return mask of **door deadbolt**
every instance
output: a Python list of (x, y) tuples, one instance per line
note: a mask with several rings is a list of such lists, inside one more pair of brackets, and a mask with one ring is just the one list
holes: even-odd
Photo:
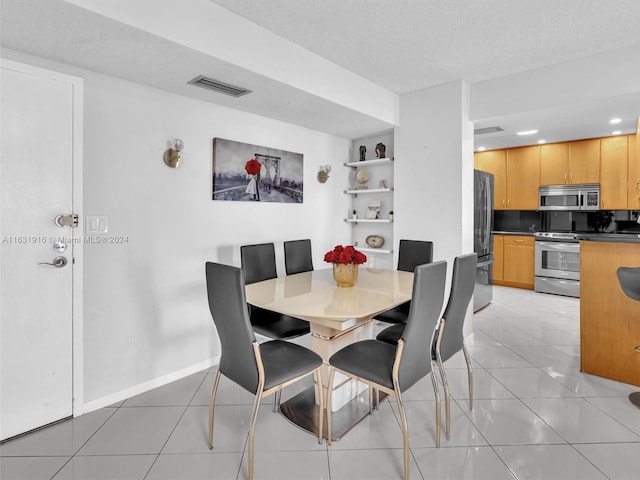
[(58, 227), (70, 226), (71, 227), (78, 227), (78, 214), (62, 214), (55, 217), (54, 222)]
[(67, 265), (68, 262), (66, 258), (62, 256), (56, 256), (51, 263), (45, 262), (41, 262), (37, 264), (40, 265), (45, 265), (52, 266), (57, 268), (61, 268)]

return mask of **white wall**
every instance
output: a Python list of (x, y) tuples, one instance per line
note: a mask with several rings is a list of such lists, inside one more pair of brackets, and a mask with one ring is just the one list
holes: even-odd
[[(346, 201), (341, 192), (344, 187), (338, 166), (347, 160), (350, 144), (348, 140), (102, 76), (85, 76), (85, 147), (84, 210), (86, 215), (109, 215), (111, 234), (129, 236), (127, 245), (85, 245), (85, 345), (85, 402), (90, 403), (154, 379), (215, 359), (220, 352), (206, 300), (204, 261), (216, 261), (240, 266), (239, 245), (275, 241), (279, 271), (283, 275), (282, 241), (289, 239), (312, 238), (314, 262), (320, 268), (324, 252), (350, 234), (342, 219)], [(304, 153), (304, 204), (211, 201), (212, 143), (213, 136)], [(186, 157), (180, 169), (171, 169), (163, 164), (162, 153), (171, 137), (184, 140)], [(326, 184), (316, 182), (317, 165), (331, 163), (334, 172)]]
[[(3, 49), (3, 57), (84, 77), (84, 215), (108, 215), (110, 235), (127, 237), (125, 244), (84, 244), (84, 406), (78, 410), (91, 411), (209, 366), (218, 359), (219, 345), (207, 305), (204, 270), (206, 260), (240, 266), (239, 247), (243, 244), (275, 241), (279, 274), (284, 275), (282, 242), (288, 239), (311, 238), (316, 269), (323, 267), (323, 253), (338, 243), (347, 243), (351, 233), (343, 220), (349, 199), (342, 192), (346, 185), (347, 170), (341, 165), (348, 160), (351, 142), (341, 138), (109, 77)], [(304, 154), (304, 204), (294, 204), (211, 201), (212, 139), (218, 137), (296, 152)], [(173, 170), (164, 165), (162, 156), (170, 139), (182, 138), (186, 157), (181, 167)], [(316, 181), (317, 166), (331, 163), (333, 172), (326, 184)]]
[(468, 86), (463, 82), (457, 81), (401, 96), (401, 125), (396, 129), (395, 152), (395, 239), (405, 238), (430, 240), (434, 242), (434, 260), (447, 260), (451, 262), (455, 256), (473, 251), (473, 128), (469, 118)]

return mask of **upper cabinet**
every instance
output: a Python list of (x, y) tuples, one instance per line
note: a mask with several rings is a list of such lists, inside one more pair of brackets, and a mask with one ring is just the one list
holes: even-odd
[(600, 179), (600, 138), (569, 142), (569, 183), (573, 184), (594, 183), (598, 183)]
[(578, 141), (549, 144), (540, 146), (540, 185), (556, 185), (590, 183), (598, 183), (600, 174), (600, 139), (589, 139)]
[(640, 165), (637, 164), (640, 162), (640, 155), (638, 152), (638, 147), (640, 144), (640, 140), (637, 135), (628, 135), (628, 172), (627, 195), (627, 203), (629, 209), (640, 209)]
[(480, 152), (476, 152), (474, 158), (475, 168), (494, 174), (495, 189), (495, 210), (538, 210), (538, 190), (540, 185), (553, 185), (599, 183), (601, 192), (601, 208), (608, 210), (640, 210), (640, 160), (639, 156), (640, 121), (638, 133), (634, 134), (506, 149)]
[(540, 146), (533, 146), (508, 149), (506, 150), (507, 186), (506, 184), (507, 197), (507, 209), (514, 210), (538, 210), (538, 196), (540, 172)]
[(570, 176), (569, 159), (569, 147), (568, 143), (555, 143), (551, 144), (540, 145), (540, 185), (559, 185), (568, 184)]
[(480, 170), (494, 174), (494, 209), (499, 210), (534, 210), (538, 209), (539, 161), (540, 151), (538, 146), (478, 152), (474, 156), (474, 166)]
[(628, 196), (627, 192), (628, 176), (627, 172), (628, 162), (628, 136), (617, 136), (602, 138), (600, 145), (601, 149), (600, 156), (600, 186), (601, 191), (600, 208), (610, 210), (621, 209), (627, 209)]

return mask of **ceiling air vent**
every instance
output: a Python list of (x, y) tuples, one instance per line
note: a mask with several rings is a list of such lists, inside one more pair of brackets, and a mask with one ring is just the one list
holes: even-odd
[(221, 93), (235, 97), (239, 97), (247, 94), (251, 92), (251, 90), (245, 89), (219, 81), (214, 79), (199, 75), (187, 83), (220, 93)]
[(498, 126), (494, 126), (492, 127), (488, 127), (476, 129), (474, 131), (474, 135), (479, 135), (499, 132), (504, 131), (504, 129)]

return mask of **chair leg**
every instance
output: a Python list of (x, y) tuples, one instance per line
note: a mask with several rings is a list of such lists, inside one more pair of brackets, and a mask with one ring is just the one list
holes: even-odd
[(401, 427), (403, 435), (403, 449), (404, 471), (404, 480), (409, 480), (409, 436), (408, 427), (403, 404), (399, 387), (396, 380), (394, 378), (394, 389), (397, 402), (398, 410), (399, 410)]
[(214, 413), (215, 399), (217, 392), (218, 387), (221, 374), (219, 368), (215, 377), (210, 400), (209, 411), (209, 448), (212, 449), (213, 447), (213, 440), (214, 418)]
[(375, 389), (371, 386), (369, 386), (368, 389), (369, 409), (369, 414), (370, 416), (373, 412), (374, 398), (373, 400), (374, 394)]
[(314, 375), (317, 384), (318, 392), (319, 405), (318, 422), (318, 440), (319, 444), (322, 444), (323, 438), (324, 407), (324, 393), (323, 389), (321, 369), (319, 368), (315, 370)]
[(256, 394), (253, 409), (250, 424), (249, 431), (248, 448), (249, 446), (248, 463), (248, 480), (253, 480), (254, 460), (254, 448), (255, 426), (257, 418), (259, 408), (262, 397), (262, 392), (260, 391)]
[(436, 362), (437, 363), (440, 376), (443, 387), (445, 403), (445, 435), (447, 440), (450, 440), (450, 395), (446, 373), (443, 364), (439, 355), (436, 356), (437, 359)]
[(281, 397), (282, 389), (278, 389), (276, 393), (274, 394), (273, 403), (273, 412), (275, 413), (279, 411), (280, 409)]
[(327, 445), (331, 446), (332, 442), (332, 411), (331, 413), (332, 405), (332, 393), (335, 374), (335, 368), (331, 367), (330, 368), (329, 378), (328, 382), (326, 402), (327, 420)]
[(469, 354), (465, 344), (463, 343), (463, 347), (462, 347), (465, 359), (468, 372), (468, 377), (469, 399), (469, 410), (471, 411), (473, 408), (474, 386), (473, 381), (473, 374), (470, 355)]
[(433, 370), (431, 374), (432, 383), (436, 405), (436, 435), (435, 442), (438, 449), (440, 446), (441, 424), (441, 408), (438, 388), (437, 381), (435, 377)]

